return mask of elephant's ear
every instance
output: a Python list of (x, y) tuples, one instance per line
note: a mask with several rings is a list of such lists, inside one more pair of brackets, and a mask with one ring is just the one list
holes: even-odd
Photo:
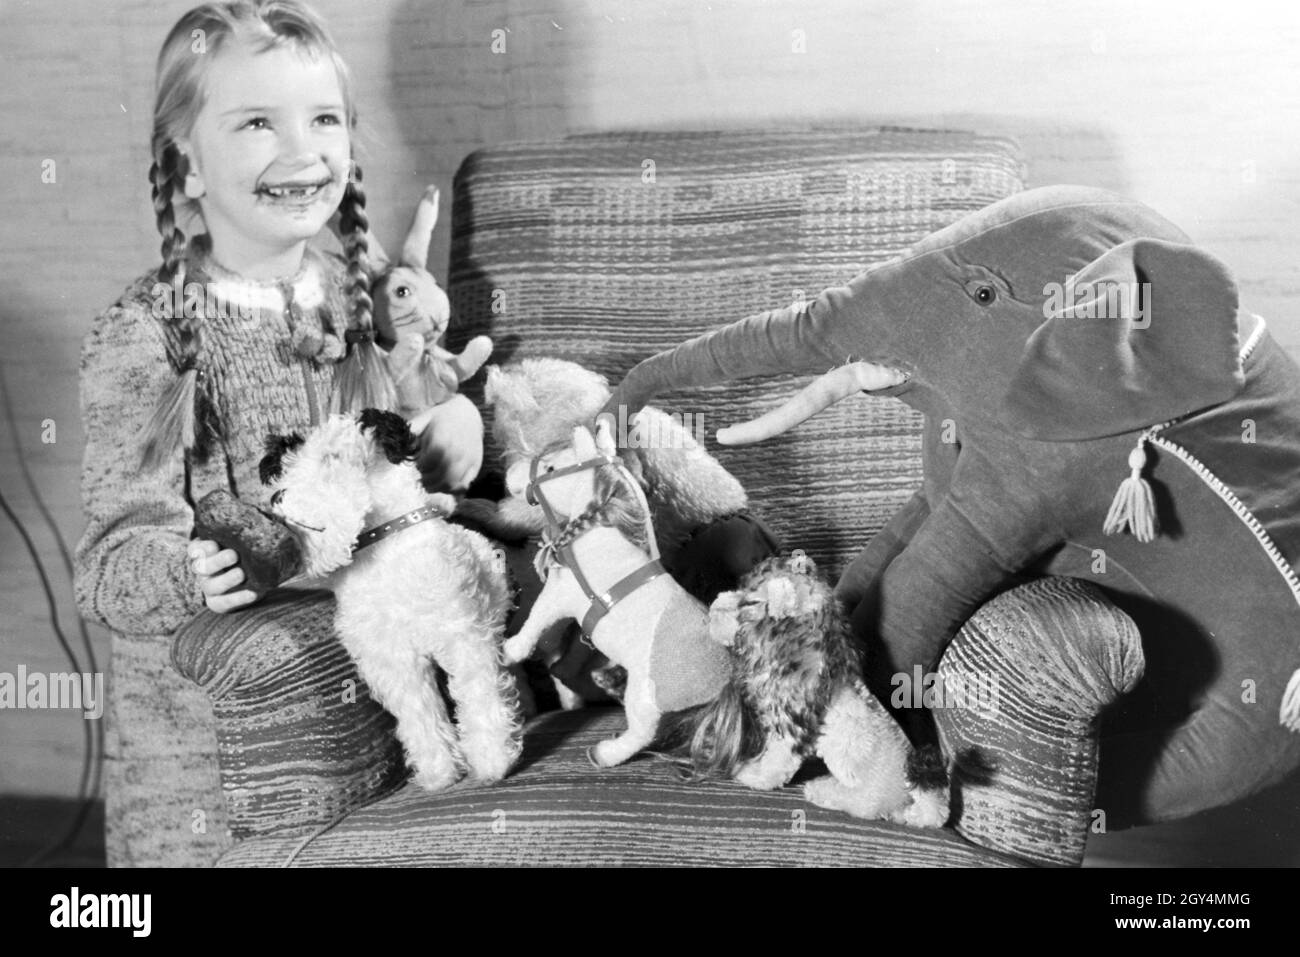
[(1237, 290), (1231, 274), (1220, 261), (1193, 246), (1141, 238), (1118, 245), (1089, 264), (1059, 290), (1045, 290), (1048, 318), (1030, 335), (1004, 401), (1003, 421), (1014, 431), (1029, 438), (1051, 441), (1081, 440), (1119, 434), (1160, 423), (1232, 398), (1243, 386), (1237, 331)]

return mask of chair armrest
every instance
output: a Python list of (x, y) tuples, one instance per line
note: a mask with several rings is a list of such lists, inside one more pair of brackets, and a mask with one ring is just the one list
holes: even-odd
[(945, 753), (954, 756), (953, 801), (957, 831), (972, 842), (1043, 864), (1078, 866), (1082, 861), (1094, 804), (1097, 771), (1099, 714), (1111, 701), (1130, 690), (1143, 675), (1144, 661), (1139, 633), (1132, 621), (1092, 585), (1070, 578), (1045, 578), (1008, 590), (983, 606), (954, 639), (938, 668), (949, 707), (934, 710)]
[(223, 795), (229, 812), (231, 831), (236, 840), (289, 828), (326, 825), (391, 787), (405, 772), (402, 750), (393, 733), (394, 720), (373, 700), (333, 629), (335, 602), (330, 592), (280, 589), (239, 613), (217, 614), (205, 610), (175, 634), (171, 658), (178, 671), (208, 693), (214, 712)]

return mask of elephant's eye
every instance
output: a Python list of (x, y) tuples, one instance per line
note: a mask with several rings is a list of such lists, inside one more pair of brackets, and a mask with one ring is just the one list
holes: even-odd
[(972, 267), (970, 275), (960, 281), (967, 295), (979, 305), (986, 308), (991, 306), (998, 300), (1000, 295), (1004, 293), (1011, 297), (1012, 292), (1008, 283), (1000, 276), (990, 275), (993, 271), (982, 267), (977, 270)]
[(395, 291), (395, 296), (400, 299), (407, 298), (411, 293), (411, 289), (406, 286), (398, 286)]

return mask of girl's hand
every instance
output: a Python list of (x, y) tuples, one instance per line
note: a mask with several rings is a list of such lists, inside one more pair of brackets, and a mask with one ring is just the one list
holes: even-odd
[(256, 593), (247, 589), (231, 591), (245, 581), (244, 571), (238, 566), (238, 554), (232, 549), (222, 549), (212, 540), (195, 539), (188, 544), (188, 556), (205, 598), (207, 608), (218, 613), (224, 613), (239, 609), (256, 601), (258, 597)]

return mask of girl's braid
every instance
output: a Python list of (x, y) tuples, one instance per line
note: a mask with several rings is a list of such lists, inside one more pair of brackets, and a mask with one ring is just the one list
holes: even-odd
[(163, 263), (159, 274), (161, 281), (170, 283), (183, 267), (187, 241), (183, 232), (177, 227), (172, 200), (176, 180), (180, 178), (179, 171), (178, 151), (173, 144), (168, 144), (162, 151), (161, 163), (157, 162), (151, 165), (149, 176), (152, 187), (152, 198), (158, 231), (163, 238), (161, 249)]
[(157, 227), (162, 238), (159, 281), (171, 286), (170, 323), (175, 332), (177, 374), (160, 398), (140, 437), (141, 467), (147, 470), (155, 469), (167, 462), (178, 448), (186, 452), (193, 450), (200, 460), (206, 457), (221, 431), (218, 419), (205, 387), (203, 370), (199, 366), (202, 330), (200, 316), (187, 316), (184, 307), (185, 260), (189, 241), (176, 223), (173, 198), (178, 183), (182, 178), (180, 155), (174, 143), (163, 146), (158, 158), (151, 166), (149, 175)]
[(351, 317), (345, 336), (347, 354), (336, 373), (331, 409), (336, 412), (355, 413), (367, 408), (395, 411), (398, 406), (397, 390), (384, 355), (375, 340), (369, 266), (368, 217), (365, 211), (365, 195), (360, 167), (353, 163), (353, 170), (340, 205), (339, 229), (347, 261), (347, 292)]

